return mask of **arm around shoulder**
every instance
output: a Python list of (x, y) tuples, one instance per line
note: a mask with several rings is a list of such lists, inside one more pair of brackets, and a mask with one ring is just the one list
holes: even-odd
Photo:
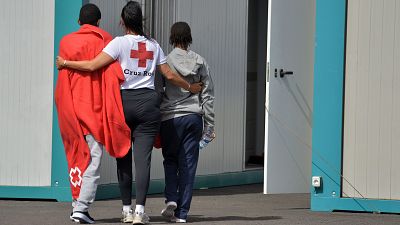
[(101, 52), (101, 53), (97, 55), (94, 59), (90, 60), (78, 61), (71, 61), (63, 58), (59, 56), (57, 56), (56, 61), (56, 65), (58, 69), (62, 69), (66, 68), (84, 71), (92, 72), (112, 63), (115, 60), (105, 52)]
[(198, 83), (190, 84), (179, 75), (172, 71), (168, 64), (164, 63), (164, 64), (157, 65), (159, 70), (167, 80), (176, 86), (180, 87), (192, 93), (196, 94), (200, 92), (202, 88), (202, 83)]

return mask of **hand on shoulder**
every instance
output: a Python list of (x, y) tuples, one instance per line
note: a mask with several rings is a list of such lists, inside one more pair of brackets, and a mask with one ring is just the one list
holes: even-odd
[(66, 65), (66, 60), (61, 57), (62, 56), (57, 56), (56, 59), (56, 65), (59, 70), (64, 68)]
[(202, 87), (203, 83), (201, 82), (197, 83), (190, 84), (190, 86), (188, 90), (189, 91), (194, 94), (195, 94), (199, 93), (202, 89)]

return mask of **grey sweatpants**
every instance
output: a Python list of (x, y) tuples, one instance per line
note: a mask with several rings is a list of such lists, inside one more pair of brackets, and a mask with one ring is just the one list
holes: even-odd
[(85, 138), (90, 150), (91, 160), (86, 170), (83, 175), (82, 179), (82, 183), (80, 193), (78, 199), (72, 203), (73, 208), (73, 212), (79, 211), (82, 212), (87, 212), (91, 203), (94, 201), (100, 176), (100, 165), (104, 146), (100, 143), (95, 140), (92, 135), (86, 135)]

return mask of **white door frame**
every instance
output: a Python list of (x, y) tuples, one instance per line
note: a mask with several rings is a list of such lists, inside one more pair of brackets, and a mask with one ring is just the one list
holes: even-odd
[(271, 19), (271, 7), (270, 1), (272, 0), (268, 0), (268, 9), (267, 14), (268, 12), (267, 39), (267, 55), (266, 64), (267, 62), (266, 71), (266, 75), (267, 77), (265, 90), (266, 88), (265, 97), (265, 128), (264, 147), (264, 178), (263, 193), (266, 194), (267, 192), (267, 175), (268, 143), (268, 130), (269, 108), (269, 90), (270, 68), (270, 41)]

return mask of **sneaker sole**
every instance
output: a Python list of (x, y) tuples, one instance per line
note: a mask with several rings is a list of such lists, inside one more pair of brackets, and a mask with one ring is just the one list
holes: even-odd
[(79, 220), (75, 219), (71, 216), (69, 217), (72, 222), (79, 223)]
[(168, 222), (175, 223), (186, 223), (186, 220), (185, 219), (181, 219), (175, 217), (171, 218), (172, 219)]
[(135, 220), (135, 218), (132, 222), (132, 224), (147, 224), (141, 220)]
[(121, 222), (124, 223), (133, 223), (133, 218), (128, 218), (130, 219), (124, 218), (126, 219), (121, 219)]
[(132, 224), (149, 224), (150, 221), (149, 220), (151, 219), (147, 218), (149, 219), (134, 217), (133, 220)]
[(83, 214), (75, 214), (75, 213), (71, 216), (74, 221), (75, 222), (83, 224), (94, 224), (95, 222), (95, 221), (90, 219), (90, 218)]
[(161, 215), (166, 218), (169, 219), (171, 219), (174, 215), (174, 210), (178, 207), (175, 205), (167, 205), (167, 207), (166, 208), (162, 210)]

